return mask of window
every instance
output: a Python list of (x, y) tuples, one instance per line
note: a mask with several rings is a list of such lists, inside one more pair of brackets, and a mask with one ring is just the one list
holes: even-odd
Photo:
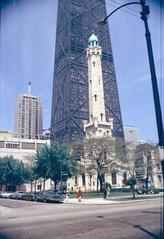
[(127, 180), (127, 173), (125, 171), (123, 174), (123, 184), (126, 184)]
[(92, 181), (92, 176), (91, 174), (89, 178), (90, 180), (90, 185)]
[(94, 95), (95, 101), (97, 101), (97, 95)]
[(82, 174), (82, 183), (84, 187), (85, 185), (86, 182), (85, 181), (85, 174)]
[(103, 121), (103, 113), (101, 113), (101, 121)]
[(77, 177), (75, 175), (75, 185), (77, 185)]
[(18, 149), (19, 147), (19, 143), (6, 143), (6, 148), (13, 148)]
[(160, 183), (162, 182), (161, 177), (161, 175), (158, 175), (158, 179)]
[(112, 185), (117, 184), (116, 172), (112, 172)]
[(93, 67), (95, 67), (95, 62), (93, 60)]

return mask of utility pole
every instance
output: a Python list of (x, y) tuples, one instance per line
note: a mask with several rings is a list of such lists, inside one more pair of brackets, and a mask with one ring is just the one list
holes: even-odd
[(159, 150), (161, 163), (163, 178), (164, 181), (164, 134), (161, 109), (160, 102), (160, 100), (157, 82), (155, 67), (153, 53), (151, 40), (151, 36), (148, 25), (147, 16), (150, 12), (149, 10), (149, 6), (147, 5), (145, 0), (140, 0), (141, 8), (142, 6), (141, 18), (144, 22), (145, 28), (145, 34), (147, 46), (148, 55), (150, 68), (151, 76), (152, 87), (153, 93), (155, 110), (157, 126), (159, 142)]
[(62, 178), (63, 174), (62, 169), (62, 165), (61, 154), (60, 157), (60, 168), (61, 166), (60, 170), (61, 168), (60, 175), (60, 179), (61, 183), (60, 187), (61, 193), (63, 190), (63, 176)]
[(149, 62), (151, 77), (152, 86), (154, 103), (156, 119), (158, 135), (159, 144), (159, 151), (161, 164), (163, 179), (164, 182), (164, 133), (162, 117), (160, 102), (159, 92), (158, 89), (156, 73), (155, 68), (153, 53), (151, 40), (151, 36), (148, 25), (147, 16), (150, 12), (149, 7), (150, 6), (146, 5), (146, 0), (141, 0), (137, 2), (131, 2), (124, 4), (120, 6), (114, 10), (108, 15), (103, 19), (98, 22), (98, 25), (102, 26), (103, 25), (107, 23), (107, 19), (112, 15), (118, 10), (128, 5), (138, 4), (141, 5), (142, 11), (140, 12), (141, 14), (141, 18), (144, 22), (145, 30), (145, 35), (146, 39), (147, 47)]

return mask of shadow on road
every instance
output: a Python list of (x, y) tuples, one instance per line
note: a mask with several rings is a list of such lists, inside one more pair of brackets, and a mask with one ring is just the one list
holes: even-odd
[(162, 232), (160, 232), (157, 234), (155, 234), (143, 228), (142, 225), (137, 225), (130, 223), (129, 222), (120, 220), (112, 219), (112, 221), (118, 222), (130, 225), (131, 226), (134, 228), (138, 228), (139, 229), (150, 236), (151, 238), (158, 239), (162, 239)]
[(10, 237), (3, 234), (0, 234), (0, 239), (15, 239), (12, 237)]
[(161, 214), (161, 212), (159, 211), (142, 211), (142, 213), (148, 213), (157, 214)]
[(141, 225), (133, 225), (134, 228), (138, 228), (142, 231), (146, 233), (150, 236), (155, 239), (162, 239), (162, 237), (161, 233), (158, 235), (156, 235), (143, 228)]

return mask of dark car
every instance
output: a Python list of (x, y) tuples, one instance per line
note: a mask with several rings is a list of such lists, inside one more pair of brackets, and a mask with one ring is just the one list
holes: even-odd
[(36, 193), (35, 196), (35, 201), (48, 202), (62, 203), (64, 200), (63, 196), (57, 193), (57, 192), (52, 191), (48, 191), (46, 192), (42, 193), (44, 192)]
[(35, 193), (31, 192), (27, 192), (23, 195), (22, 196), (22, 200), (31, 201), (35, 201)]

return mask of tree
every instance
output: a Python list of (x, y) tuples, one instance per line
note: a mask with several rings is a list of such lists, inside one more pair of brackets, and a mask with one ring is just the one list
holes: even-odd
[[(126, 172), (128, 177), (126, 182), (124, 182), (126, 186), (127, 184), (131, 189), (133, 194), (133, 198), (135, 198), (135, 185), (141, 180), (143, 184), (144, 182), (146, 187), (148, 190), (148, 183), (151, 178), (152, 181), (152, 170), (157, 166), (158, 162), (152, 159), (152, 152), (157, 150), (155, 150), (156, 147), (152, 144), (144, 143), (146, 144), (141, 144), (136, 146), (132, 144), (128, 143), (121, 143), (119, 147), (117, 154), (118, 155), (119, 163), (121, 169)], [(126, 154), (121, 153), (126, 149)]]
[(6, 156), (1, 158), (0, 159), (0, 178), (1, 190), (3, 185), (5, 186), (5, 190), (10, 190), (14, 191), (16, 190), (16, 186), (19, 186), (24, 183), (29, 181), (29, 169), (25, 166), (23, 162), (13, 158), (12, 156)]
[(140, 180), (145, 187), (146, 189), (147, 192), (152, 185), (153, 187), (153, 171), (157, 169), (155, 168), (158, 168), (160, 164), (160, 160), (159, 155), (158, 148), (156, 145), (149, 143), (143, 143), (145, 144), (138, 145), (136, 148), (136, 166), (137, 164), (136, 174), (138, 181)]
[(96, 138), (86, 139), (83, 141), (76, 142), (72, 147), (72, 155), (75, 155), (76, 158), (78, 154), (80, 156), (79, 152), (83, 152), (82, 153), (81, 157), (78, 158), (81, 159), (78, 164), (78, 170), (77, 172), (82, 175), (86, 173), (90, 174), (91, 175), (97, 175), (97, 193), (100, 185), (100, 190), (102, 193), (103, 189), (104, 177), (105, 173), (109, 173), (112, 169), (114, 169), (115, 162), (114, 158), (115, 152), (115, 142), (112, 138), (108, 137), (105, 137), (101, 138)]
[(50, 162), (51, 160), (51, 150), (50, 146), (46, 145), (45, 146), (41, 148), (41, 149), (37, 151), (35, 159), (36, 159), (36, 163), (34, 169), (34, 174), (36, 175), (36, 179), (41, 178), (43, 178), (43, 191), (45, 191), (45, 182), (49, 177), (50, 179), (50, 170), (51, 166)]
[(53, 180), (55, 186), (55, 190), (56, 190), (57, 184), (62, 180), (62, 176), (63, 172), (68, 175), (69, 178), (71, 176), (75, 173), (76, 169), (76, 161), (72, 159), (70, 153), (66, 147), (67, 146), (61, 146), (57, 144), (53, 144), (50, 146), (47, 145), (37, 152), (36, 157), (36, 162), (35, 171), (38, 176), (44, 178), (45, 180), (49, 178), (51, 178), (51, 180)]

